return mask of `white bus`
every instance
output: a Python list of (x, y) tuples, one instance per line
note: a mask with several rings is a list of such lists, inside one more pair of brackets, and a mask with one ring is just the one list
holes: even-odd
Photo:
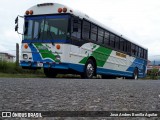
[[(147, 49), (124, 37), (120, 34), (94, 20), (87, 15), (80, 12), (72, 9), (64, 5), (56, 3), (45, 3), (41, 4), (38, 4), (30, 8), (25, 12), (24, 19), (24, 30), (22, 44), (22, 49), (20, 65), (24, 68), (31, 69), (35, 69), (44, 68), (44, 74), (48, 77), (56, 77), (57, 74), (62, 73), (80, 74), (82, 78), (92, 78), (98, 74), (102, 76), (102, 78), (108, 78), (123, 77), (135, 79), (145, 77), (146, 73), (147, 60), (148, 56), (148, 51)], [(16, 18), (16, 31), (18, 31), (18, 23)]]

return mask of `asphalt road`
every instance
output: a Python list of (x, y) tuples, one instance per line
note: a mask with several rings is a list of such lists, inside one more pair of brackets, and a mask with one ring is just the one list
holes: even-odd
[[(160, 80), (127, 80), (115, 79), (111, 80), (99, 79), (55, 79), (39, 78), (35, 79), (35, 78), (30, 79), (26, 78), (0, 78), (0, 111), (59, 111), (160, 111)], [(87, 119), (91, 119), (90, 118), (75, 118), (77, 119)], [(68, 120), (76, 119), (74, 118), (66, 118)], [(149, 118), (143, 118), (139, 118), (144, 120)], [(62, 120), (65, 118), (55, 118)], [(105, 118), (98, 118), (100, 119), (105, 120)], [(138, 118), (131, 118), (136, 120)], [(97, 118), (91, 118), (96, 120)], [(129, 117), (124, 119), (130, 119)], [(159, 119), (157, 118), (151, 118), (154, 119)], [(116, 119), (112, 117), (111, 119)], [(43, 118), (44, 120), (48, 118)], [(52, 119), (51, 117), (47, 119)]]

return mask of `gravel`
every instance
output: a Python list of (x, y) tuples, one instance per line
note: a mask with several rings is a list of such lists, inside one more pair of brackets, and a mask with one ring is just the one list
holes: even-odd
[[(111, 80), (99, 79), (59, 79), (37, 78), (38, 79), (32, 78), (0, 78), (0, 111), (160, 111), (160, 80), (127, 80), (115, 79)], [(102, 120), (115, 119), (114, 117), (110, 118), (91, 118), (87, 117), (87, 118), (82, 117), (76, 118), (71, 118), (54, 118), (56, 120), (62, 120), (64, 119), (69, 120), (76, 119), (80, 120), (89, 119), (98, 119)], [(141, 118), (134, 117), (133, 120), (138, 120), (136, 119), (144, 120), (150, 118), (145, 118), (141, 117)], [(49, 120), (53, 118), (41, 118), (44, 120)], [(125, 119), (130, 119), (132, 118), (125, 117)], [(157, 120), (159, 118), (151, 118)], [(28, 118), (22, 118), (25, 120)]]

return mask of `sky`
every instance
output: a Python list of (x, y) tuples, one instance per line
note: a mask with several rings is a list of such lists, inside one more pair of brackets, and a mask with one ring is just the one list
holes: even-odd
[(85, 13), (94, 19), (120, 33), (124, 36), (125, 36), (131, 40), (143, 46), (148, 49), (149, 59), (157, 58), (160, 59), (160, 0), (1, 0), (0, 9), (0, 52), (7, 52), (12, 54), (15, 55), (15, 51), (16, 43), (19, 43), (21, 46), (22, 36), (17, 34), (14, 30), (15, 24), (15, 18), (19, 15), (24, 15), (25, 11), (29, 8), (37, 4), (42, 3), (59, 3), (64, 4), (74, 9), (81, 11)]

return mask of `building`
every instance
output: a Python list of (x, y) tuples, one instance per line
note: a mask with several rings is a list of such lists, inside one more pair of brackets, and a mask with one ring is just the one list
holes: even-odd
[(0, 52), (0, 61), (14, 62), (14, 58), (15, 56), (8, 53), (2, 52)]

